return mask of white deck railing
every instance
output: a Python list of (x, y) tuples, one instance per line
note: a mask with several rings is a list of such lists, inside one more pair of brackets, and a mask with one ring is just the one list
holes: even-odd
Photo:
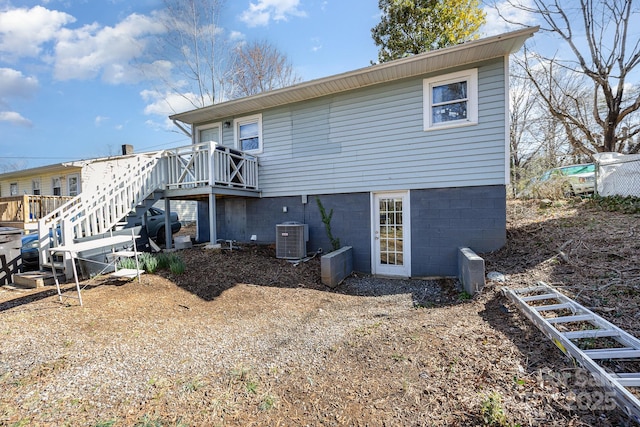
[[(188, 189), (211, 186), (250, 190), (258, 190), (258, 164), (256, 158), (240, 151), (220, 146), (213, 142), (206, 142), (153, 153), (144, 153), (135, 156), (135, 161), (114, 180), (92, 192), (85, 191), (64, 204), (38, 221), (38, 228), (40, 248), (62, 245), (73, 243), (75, 239), (103, 234), (111, 230), (133, 209), (156, 190), (175, 189)], [(46, 262), (45, 251), (41, 251), (41, 262)]]
[(258, 186), (258, 163), (255, 157), (243, 152), (219, 145), (214, 142), (205, 142), (164, 151), (167, 162), (167, 189), (187, 189), (205, 186), (223, 186), (235, 188), (256, 190)]

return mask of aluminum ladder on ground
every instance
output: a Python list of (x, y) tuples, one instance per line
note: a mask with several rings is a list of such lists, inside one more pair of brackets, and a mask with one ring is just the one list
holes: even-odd
[[(611, 392), (618, 406), (631, 418), (640, 424), (640, 400), (626, 388), (640, 387), (640, 372), (632, 373), (619, 373), (609, 372), (596, 362), (596, 360), (621, 360), (640, 359), (640, 340), (614, 325), (543, 282), (539, 282), (537, 286), (520, 289), (503, 288), (502, 292), (567, 356), (590, 372), (606, 392)], [(596, 343), (598, 339), (612, 340), (607, 343), (615, 343), (615, 348), (580, 349), (573, 340), (587, 339)], [(582, 329), (585, 325), (588, 329)]]

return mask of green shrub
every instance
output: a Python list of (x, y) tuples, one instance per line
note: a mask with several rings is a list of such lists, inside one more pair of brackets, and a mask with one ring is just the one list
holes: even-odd
[(513, 424), (508, 423), (506, 415), (502, 405), (502, 398), (500, 394), (496, 392), (493, 392), (486, 396), (481, 405), (481, 415), (485, 426), (506, 427), (511, 427)]
[(118, 261), (118, 269), (135, 269), (137, 268), (136, 261), (134, 258), (123, 258)]
[(630, 214), (640, 213), (640, 197), (626, 196), (604, 196), (606, 197), (596, 196), (592, 199), (591, 203), (603, 210), (608, 211), (615, 211)]
[(162, 253), (157, 254), (156, 259), (158, 263), (157, 265), (157, 269), (169, 269), (171, 262), (172, 258), (174, 258), (174, 255), (172, 254), (162, 252)]
[(184, 262), (180, 257), (176, 256), (174, 256), (171, 260), (169, 266), (170, 271), (174, 274), (182, 274), (184, 273), (186, 268), (186, 264)]
[(153, 254), (149, 253), (141, 253), (138, 258), (142, 268), (147, 272), (152, 274), (155, 273), (158, 268), (159, 263), (157, 259)]
[(331, 221), (333, 214), (333, 209), (331, 209), (328, 215), (319, 197), (316, 197), (316, 201), (320, 211), (322, 219), (322, 221), (325, 225), (326, 232), (331, 244), (334, 251), (338, 250), (341, 246), (339, 238), (335, 238), (332, 233), (331, 226)]

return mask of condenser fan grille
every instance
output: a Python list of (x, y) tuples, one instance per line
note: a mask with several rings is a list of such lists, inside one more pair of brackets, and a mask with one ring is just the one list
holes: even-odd
[(276, 257), (284, 259), (300, 259), (306, 257), (306, 243), (308, 239), (308, 225), (299, 223), (286, 223), (276, 225)]

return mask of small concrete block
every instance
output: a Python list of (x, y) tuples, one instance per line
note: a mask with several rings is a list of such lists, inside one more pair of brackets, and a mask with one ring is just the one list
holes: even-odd
[(192, 248), (192, 244), (190, 236), (176, 236), (174, 239), (174, 245), (175, 249), (185, 249)]
[[(55, 284), (55, 278), (51, 272), (41, 271), (35, 271), (33, 272), (29, 272), (14, 274), (13, 279), (14, 284), (29, 288), (38, 288)], [(66, 279), (64, 274), (58, 272), (58, 279), (60, 283), (65, 283)]]
[(41, 275), (27, 275), (29, 276), (22, 275), (13, 275), (13, 284), (20, 285), (27, 288), (39, 288), (44, 287), (44, 281)]
[(343, 280), (351, 274), (353, 270), (353, 250), (351, 246), (347, 246), (335, 251), (331, 252), (321, 257), (321, 280), (323, 284), (333, 288), (340, 284)]
[(466, 292), (473, 295), (482, 290), (485, 284), (485, 269), (484, 260), (469, 248), (459, 248), (458, 255), (458, 268), (459, 278)]

